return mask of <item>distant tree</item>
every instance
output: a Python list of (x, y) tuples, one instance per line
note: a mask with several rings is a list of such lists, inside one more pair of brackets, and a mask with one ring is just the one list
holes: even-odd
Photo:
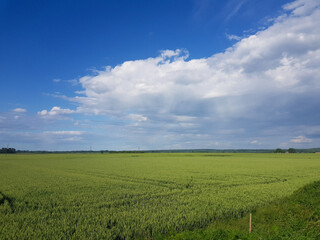
[(16, 153), (16, 149), (14, 148), (2, 148), (0, 151), (0, 153)]
[(285, 150), (280, 149), (282, 148), (278, 148), (274, 150), (274, 153), (285, 153)]
[(289, 148), (288, 151), (288, 153), (296, 153), (297, 152), (296, 149), (292, 148)]

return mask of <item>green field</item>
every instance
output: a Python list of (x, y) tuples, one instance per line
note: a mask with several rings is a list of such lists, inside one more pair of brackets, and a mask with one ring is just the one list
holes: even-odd
[(137, 239), (154, 238), (162, 234), (168, 234), (205, 227), (216, 221), (243, 216), (253, 209), (289, 195), (306, 184), (320, 179), (320, 154), (255, 154), (171, 153), (150, 153), (140, 154), (24, 154), (0, 155), (0, 239)]

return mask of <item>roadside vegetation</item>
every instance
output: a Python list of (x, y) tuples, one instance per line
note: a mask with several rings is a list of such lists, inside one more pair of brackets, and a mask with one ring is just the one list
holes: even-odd
[(232, 240), (230, 239), (254, 240), (265, 239), (263, 240), (285, 239), (289, 240), (296, 239), (315, 240), (320, 239), (320, 181), (316, 181), (296, 191), (293, 195), (284, 198), (273, 203), (256, 209), (252, 211), (253, 215), (252, 232), (249, 234), (249, 214), (240, 219), (231, 219), (218, 221), (203, 229), (199, 229), (192, 231), (187, 231), (180, 233), (172, 234), (168, 236), (158, 236), (157, 239), (178, 240), (194, 240), (198, 239), (205, 240)]

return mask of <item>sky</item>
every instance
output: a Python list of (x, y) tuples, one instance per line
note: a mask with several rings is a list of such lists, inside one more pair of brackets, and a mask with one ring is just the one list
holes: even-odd
[(0, 6), (0, 147), (12, 147), (22, 150), (140, 150), (163, 149), (241, 149), (307, 148), (320, 147), (320, 21), (320, 0), (270, 0), (266, 1), (244, 0), (143, 0), (75, 1), (65, 0), (45, 1), (1, 0)]

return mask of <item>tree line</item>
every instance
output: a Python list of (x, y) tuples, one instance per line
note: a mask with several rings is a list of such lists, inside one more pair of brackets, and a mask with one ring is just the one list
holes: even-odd
[(0, 153), (16, 153), (16, 149), (14, 148), (1, 148), (0, 151)]
[(287, 153), (285, 152), (292, 153), (296, 153), (297, 151), (297, 150), (293, 148), (289, 148), (288, 150), (280, 149), (282, 148), (278, 148), (274, 150), (274, 153)]

